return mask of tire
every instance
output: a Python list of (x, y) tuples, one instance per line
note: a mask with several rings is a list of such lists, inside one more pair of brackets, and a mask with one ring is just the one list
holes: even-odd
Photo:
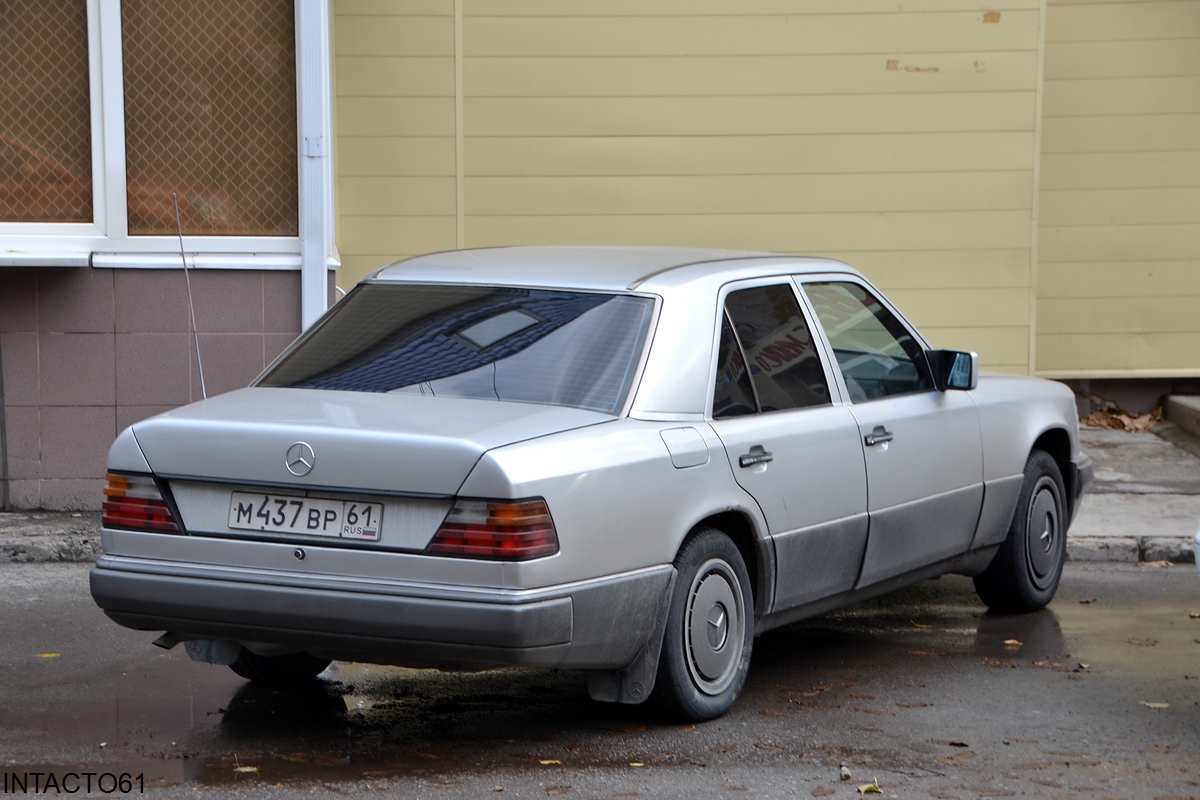
[(1024, 613), (1042, 608), (1053, 598), (1058, 586), (1064, 562), (1067, 526), (1066, 493), (1060, 470), (1053, 458), (1043, 451), (1034, 450), (1027, 460), (1024, 472), (1024, 481), (1007, 537), (986, 570), (973, 579), (976, 591), (981, 600), (993, 610), (1012, 613)]
[(749, 575), (741, 554), (727, 535), (713, 528), (699, 528), (686, 540), (674, 562), (677, 571), (651, 704), (667, 717), (687, 721), (702, 721), (723, 715), (733, 705), (745, 682), (752, 650), (754, 615)]
[(259, 656), (243, 647), (236, 661), (228, 666), (234, 673), (255, 683), (280, 686), (294, 686), (312, 682), (332, 661), (316, 657), (303, 652), (276, 656)]

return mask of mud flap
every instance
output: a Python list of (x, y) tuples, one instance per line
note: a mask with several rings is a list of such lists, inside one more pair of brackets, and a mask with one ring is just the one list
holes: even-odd
[(619, 670), (607, 670), (590, 673), (588, 681), (588, 691), (591, 698), (599, 702), (631, 704), (642, 704), (654, 689), (661, 650), (668, 618), (673, 588), (677, 575), (673, 568), (659, 605), (659, 617), (651, 635), (629, 665)]

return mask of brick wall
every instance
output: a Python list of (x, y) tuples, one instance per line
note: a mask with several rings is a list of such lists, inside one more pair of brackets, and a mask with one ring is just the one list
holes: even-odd
[[(98, 509), (108, 448), (119, 430), (152, 415), (202, 398), (188, 314), (185, 278), (182, 270), (63, 268), (0, 269), (0, 348), (2, 352), (11, 500), (15, 509)], [(244, 387), (300, 332), (300, 274), (296, 271), (194, 270), (190, 273), (208, 396)]]

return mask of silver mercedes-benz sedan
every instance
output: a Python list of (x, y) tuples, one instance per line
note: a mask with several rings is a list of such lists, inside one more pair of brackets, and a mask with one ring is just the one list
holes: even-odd
[(438, 253), (397, 262), (365, 279), (246, 388), (147, 419), (122, 432), (111, 448), (103, 520), (103, 556), (91, 573), (91, 593), (110, 618), (130, 628), (165, 632), (157, 641), (256, 681), (310, 680), (333, 660), (465, 669), (509, 665), (586, 669), (591, 696), (604, 702), (651, 703), (674, 717), (705, 720), (730, 709), (746, 678), (755, 634), (946, 572), (972, 575), (983, 603), (1002, 611), (1030, 611), (1049, 603), (1059, 583), (1068, 525), (1093, 474), (1080, 449), (1073, 395), (1061, 384), (979, 371), (974, 353), (935, 349), (860, 273), (837, 261), (756, 253), (654, 248), (517, 248)]

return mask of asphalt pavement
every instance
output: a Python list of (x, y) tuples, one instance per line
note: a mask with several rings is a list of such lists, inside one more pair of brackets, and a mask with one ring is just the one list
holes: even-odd
[[(1068, 560), (1089, 561), (1194, 563), (1192, 536), (1200, 527), (1200, 459), (1192, 453), (1200, 453), (1199, 438), (1166, 422), (1159, 434), (1086, 428), (1081, 429), (1082, 448), (1093, 458), (1097, 478), (1068, 534)], [(0, 512), (0, 563), (93, 562), (100, 554), (99, 512)]]

